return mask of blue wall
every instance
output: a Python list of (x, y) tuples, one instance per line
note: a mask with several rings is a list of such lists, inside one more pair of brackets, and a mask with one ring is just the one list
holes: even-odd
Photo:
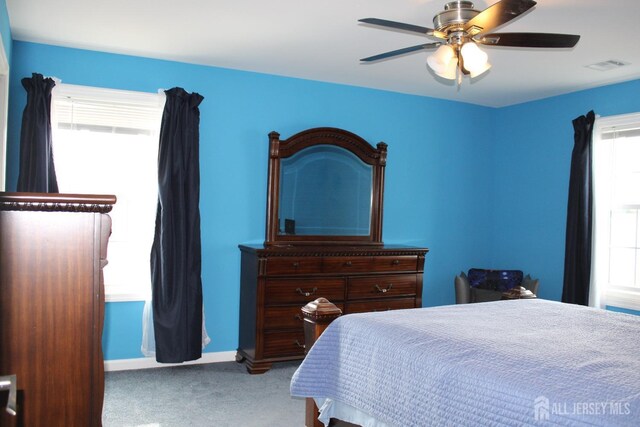
[(6, 5), (6, 0), (0, 0), (0, 36), (1, 36), (5, 54), (6, 54), (9, 65), (11, 65), (12, 49), (12, 37), (10, 27), (10, 22)]
[[(266, 198), (267, 133), (274, 129), (286, 137), (309, 127), (332, 126), (348, 129), (374, 144), (381, 140), (390, 144), (385, 189), (384, 240), (388, 243), (401, 243), (430, 247), (425, 270), (424, 306), (454, 303), (452, 280), (455, 273), (470, 267), (520, 268), (541, 279), (540, 297), (559, 300), (562, 288), (566, 207), (570, 157), (573, 144), (572, 119), (593, 109), (602, 116), (640, 111), (640, 80), (589, 90), (500, 109), (493, 109), (459, 103), (361, 88), (224, 69), (19, 42), (13, 42), (7, 163), (7, 189), (15, 189), (21, 114), (26, 98), (19, 79), (36, 72), (60, 78), (66, 83), (151, 92), (179, 85), (206, 97), (201, 106), (201, 201), (203, 256), (203, 288), (208, 330), (213, 342), (204, 351), (230, 351), (237, 347), (239, 292), (239, 243), (264, 241)], [(105, 359), (140, 358), (142, 303), (107, 303), (104, 339)], [(453, 117), (466, 117), (463, 124), (450, 125)]]
[[(386, 243), (402, 243), (430, 247), (427, 257), (423, 300), (426, 307), (454, 302), (452, 279), (455, 273), (473, 266), (487, 265), (493, 257), (488, 249), (491, 214), (489, 208), (491, 148), (494, 143), (493, 109), (460, 103), (354, 87), (209, 67), (20, 42), (14, 42), (11, 74), (7, 189), (14, 190), (16, 185), (20, 121), (26, 98), (19, 80), (35, 72), (60, 78), (64, 83), (152, 92), (177, 85), (206, 97), (201, 105), (201, 212), (202, 218), (203, 290), (208, 332), (213, 341), (204, 351), (231, 351), (237, 347), (239, 304), (239, 242), (263, 242), (265, 229), (268, 131), (276, 130), (286, 137), (310, 127), (329, 126), (343, 128), (358, 134), (373, 144), (383, 141), (390, 145), (386, 172), (383, 235)], [(106, 359), (139, 358), (142, 303), (107, 303), (104, 342)], [(465, 116), (465, 124), (452, 126), (451, 119)]]
[(566, 224), (566, 212), (571, 152), (573, 148), (573, 131), (572, 120), (592, 110), (602, 116), (622, 114), (640, 111), (640, 79), (635, 81), (587, 90), (537, 101), (499, 109), (494, 112), (495, 124), (495, 155), (493, 163), (491, 225), (493, 239), (490, 244), (493, 264), (519, 268), (535, 274), (541, 281), (539, 293), (541, 297), (556, 300), (561, 299), (564, 262), (564, 244)]

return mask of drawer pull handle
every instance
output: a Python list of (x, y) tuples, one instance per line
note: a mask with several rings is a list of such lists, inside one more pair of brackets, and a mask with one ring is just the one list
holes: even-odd
[(352, 265), (352, 262), (350, 261), (346, 261), (344, 264), (344, 266), (349, 267), (353, 266)]
[(299, 266), (300, 265), (299, 262), (293, 262), (292, 264), (293, 268), (296, 268), (296, 270)]
[(296, 314), (294, 317), (294, 319), (301, 321), (303, 321), (303, 319), (301, 315), (300, 314)]
[(300, 348), (304, 349), (305, 347), (305, 345), (300, 343), (300, 342), (296, 339), (294, 343)]
[(317, 290), (317, 287), (314, 287), (310, 292), (306, 292), (301, 289), (302, 288), (297, 288), (296, 291), (301, 295), (308, 297), (315, 294)]
[(392, 265), (396, 266), (400, 264), (400, 261), (396, 259), (394, 261), (393, 259)]
[(376, 284), (375, 287), (376, 290), (381, 293), (385, 293), (392, 289), (392, 286), (394, 286), (390, 283), (387, 288), (380, 288), (380, 286)]

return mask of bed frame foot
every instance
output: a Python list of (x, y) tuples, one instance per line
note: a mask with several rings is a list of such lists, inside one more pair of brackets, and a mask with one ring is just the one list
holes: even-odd
[[(305, 347), (305, 354), (306, 354), (330, 323), (341, 315), (342, 311), (335, 305), (324, 298), (319, 298), (302, 307), (302, 314), (304, 321)], [(319, 412), (314, 400), (307, 397), (305, 409), (305, 427), (325, 427), (318, 419)]]
[(306, 398), (305, 413), (305, 427), (324, 427), (324, 424), (318, 420), (319, 412), (314, 400), (314, 399), (310, 398)]

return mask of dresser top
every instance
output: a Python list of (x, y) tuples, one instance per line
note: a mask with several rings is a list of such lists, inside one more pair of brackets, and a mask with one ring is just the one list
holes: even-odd
[(349, 246), (331, 245), (283, 245), (265, 246), (262, 244), (242, 244), (238, 246), (242, 252), (255, 253), (260, 256), (268, 257), (299, 256), (371, 256), (410, 255), (425, 255), (430, 249), (411, 246), (395, 244)]
[(116, 201), (116, 196), (112, 195), (61, 194), (57, 193), (0, 192), (0, 211), (36, 211), (59, 212), (86, 212), (107, 213), (111, 211)]

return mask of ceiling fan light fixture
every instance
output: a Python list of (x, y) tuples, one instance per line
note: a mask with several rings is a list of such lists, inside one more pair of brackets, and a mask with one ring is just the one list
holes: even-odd
[(436, 74), (440, 75), (446, 73), (450, 67), (450, 65), (455, 58), (455, 53), (453, 48), (449, 45), (444, 44), (439, 47), (435, 52), (427, 57), (427, 64)]
[(488, 59), (488, 55), (484, 52), (473, 42), (467, 42), (461, 47), (460, 53), (463, 59), (464, 68), (472, 74), (480, 75), (491, 67), (486, 67)]
[(471, 78), (474, 78), (482, 74), (487, 71), (491, 68), (491, 64), (488, 62), (486, 62), (483, 67), (480, 68), (472, 71), (470, 70), (468, 70)]
[(458, 60), (455, 56), (449, 62), (447, 66), (443, 72), (435, 72), (437, 75), (443, 78), (450, 80), (455, 80), (457, 76), (457, 72)]
[(492, 32), (530, 10), (537, 4), (535, 0), (497, 0), (490, 6), (481, 11), (475, 10), (472, 1), (458, 0), (446, 3), (443, 11), (435, 15), (433, 19), (434, 29), (405, 23), (375, 18), (366, 18), (358, 21), (395, 30), (407, 31), (435, 39), (433, 42), (387, 52), (362, 59), (361, 61), (370, 62), (423, 50), (438, 49), (427, 58), (427, 65), (437, 76), (447, 79), (457, 79), (459, 87), (464, 76), (467, 75), (473, 78), (481, 75), (491, 68), (487, 54), (480, 49), (478, 45), (526, 48), (573, 48), (580, 39), (580, 35), (548, 33), (518, 32)]

